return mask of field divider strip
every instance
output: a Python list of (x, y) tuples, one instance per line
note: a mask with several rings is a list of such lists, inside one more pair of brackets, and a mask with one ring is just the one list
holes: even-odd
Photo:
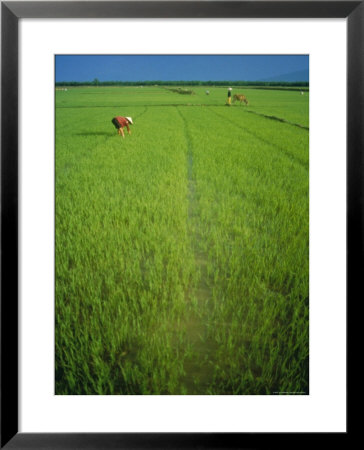
[(257, 112), (258, 111), (249, 110), (245, 110), (242, 112), (247, 113), (254, 114), (264, 118), (277, 121), (293, 126), (309, 131), (309, 127), (304, 126), (287, 120), (279, 117), (265, 114)]
[(144, 111), (137, 115), (134, 116), (137, 118), (138, 118), (145, 114), (148, 110), (148, 106), (145, 106), (145, 107)]
[(217, 106), (215, 107), (221, 106), (221, 103), (215, 104), (205, 104), (189, 103), (185, 104), (181, 103), (170, 103), (166, 104), (151, 104), (147, 105), (141, 104), (129, 104), (107, 105), (84, 105), (62, 106), (56, 106), (56, 109), (65, 109), (90, 108), (88, 109), (97, 108), (109, 108), (130, 107), (154, 107), (158, 108), (159, 107), (174, 107), (172, 108), (181, 107), (200, 107)]
[(191, 380), (195, 377), (203, 377), (199, 381), (208, 386), (210, 379), (210, 371), (204, 371), (201, 367), (201, 362), (206, 355), (210, 355), (210, 361), (212, 358), (212, 351), (211, 343), (201, 340), (200, 336), (206, 335), (207, 327), (206, 304), (212, 297), (212, 291), (207, 280), (207, 263), (208, 257), (207, 252), (199, 249), (198, 243), (201, 238), (198, 230), (194, 222), (197, 216), (196, 181), (193, 175), (193, 145), (191, 136), (188, 128), (188, 124), (186, 119), (177, 106), (176, 109), (182, 121), (187, 145), (187, 172), (188, 194), (188, 214), (187, 218), (190, 237), (191, 247), (194, 254), (195, 266), (200, 275), (192, 293), (196, 296), (200, 316), (196, 317), (196, 312), (190, 311), (187, 318), (190, 323), (186, 323), (187, 332), (191, 331), (190, 340), (194, 350), (198, 355), (195, 362), (191, 362), (185, 367), (186, 375), (185, 382), (189, 385), (188, 388), (193, 390), (194, 386)]

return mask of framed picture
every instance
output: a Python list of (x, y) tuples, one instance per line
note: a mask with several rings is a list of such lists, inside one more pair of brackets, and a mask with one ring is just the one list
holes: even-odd
[[(342, 1), (243, 2), (196, 1), (37, 2), (2, 2), (1, 219), (1, 448), (255, 448), (275, 442), (291, 446), (298, 437), (303, 443), (335, 433), (337, 439), (347, 439), (346, 305), (350, 298), (357, 298), (363, 266), (363, 180), (363, 3)], [(79, 171), (71, 191), (68, 184), (74, 167), (89, 153), (97, 154), (99, 167), (105, 165), (104, 179), (97, 171), (105, 196), (98, 199), (100, 209), (119, 178), (114, 167), (126, 168), (120, 192), (128, 199), (127, 186), (134, 184), (134, 170), (144, 172), (138, 202), (125, 200), (126, 210), (141, 209), (135, 217), (118, 215), (129, 232), (122, 237), (137, 243), (135, 232), (147, 233), (154, 221), (154, 249), (165, 247), (170, 259), (150, 257), (150, 249), (140, 251), (136, 270), (167, 311), (175, 311), (163, 322), (143, 315), (143, 301), (150, 302), (147, 291), (138, 289), (138, 303), (131, 293), (126, 302), (150, 325), (147, 336), (130, 339), (113, 353), (100, 350), (86, 369), (76, 354), (86, 347), (105, 346), (107, 325), (97, 322), (98, 335), (92, 336), (80, 307), (70, 308), (70, 298), (82, 302), (88, 316), (102, 322), (106, 303), (87, 304), (87, 287), (96, 282), (102, 299), (111, 294), (108, 278), (63, 281), (66, 272), (75, 273), (79, 258), (86, 258), (91, 268), (105, 260), (101, 254), (109, 250), (110, 262), (118, 264), (117, 252), (104, 246), (86, 255), (77, 249), (86, 228), (94, 227), (88, 217), (95, 212), (97, 195), (90, 165)], [(295, 173), (291, 188), (291, 203), (278, 201), (280, 173), (272, 175), (269, 203), (252, 189), (255, 205), (266, 202), (271, 208), (260, 217), (272, 217), (287, 207), (297, 226), (286, 230), (290, 237), (279, 244), (275, 255), (262, 259), (272, 229), (253, 217), (244, 230), (235, 213), (223, 216), (206, 201), (206, 210), (197, 206), (196, 173), (201, 170), (201, 178), (216, 186), (220, 164), (249, 166), (235, 176), (235, 187), (242, 177), (255, 186), (262, 179), (259, 158), (271, 167), (279, 167), (280, 156), (269, 154), (272, 147), (284, 156), (287, 173)], [(254, 299), (256, 311), (271, 311), (271, 303), (300, 297), (304, 309), (285, 309), (281, 315), (267, 315), (265, 325), (268, 359), (283, 345), (277, 336), (280, 329), (288, 330), (282, 317), (291, 314), (290, 356), (275, 363), (269, 372), (264, 364), (245, 365), (247, 377), (240, 377), (234, 354), (240, 354), (240, 362), (258, 348), (241, 330), (243, 313), (255, 322), (258, 318), (248, 308), (236, 310), (216, 304), (218, 298), (229, 304), (236, 288)], [(301, 84), (286, 82), (278, 106), (274, 80), (260, 75), (260, 93), (253, 85), (211, 82), (206, 72), (209, 61), (216, 66), (235, 65), (234, 56), (248, 55), (245, 64), (257, 55), (274, 55), (283, 67), (284, 56), (302, 55), (311, 77)], [(87, 63), (85, 57), (97, 56), (98, 65), (106, 64), (106, 55), (124, 55), (123, 65), (134, 65), (136, 55), (144, 55), (137, 64), (148, 79), (139, 84), (126, 79), (117, 87), (125, 98), (125, 117), (117, 118), (121, 96), (96, 75), (78, 91), (77, 81), (60, 76), (68, 55), (78, 56), (79, 72)], [(137, 143), (127, 149), (120, 163), (120, 145), (139, 139), (138, 121), (145, 126), (140, 142), (154, 142), (154, 148), (166, 148), (172, 142), (186, 164), (182, 170), (188, 182), (173, 192), (190, 223), (185, 230), (174, 200), (166, 211), (173, 183), (181, 174), (158, 172), (165, 186), (164, 197), (144, 186), (147, 171), (151, 181), (163, 164), (171, 171), (177, 165), (157, 152), (143, 157)], [(166, 58), (176, 58), (167, 67), (200, 66), (206, 70), (196, 84), (180, 83), (176, 75), (163, 83), (148, 75), (147, 66), (166, 67)], [(226, 195), (218, 207), (237, 212), (246, 193), (235, 194), (227, 186), (204, 193), (206, 199)], [(208, 317), (204, 339), (195, 329), (199, 320), (199, 303), (208, 290), (215, 313)], [(196, 246), (203, 232), (193, 217), (200, 215), (208, 222), (209, 214), (229, 222), (217, 229), (210, 220), (205, 245)], [(237, 148), (227, 163), (222, 152), (214, 154), (216, 165), (206, 170), (214, 130), (223, 133), (215, 139), (217, 148)], [(190, 300), (193, 319), (168, 304), (167, 287), (174, 290), (171, 297)], [(239, 141), (243, 137), (253, 149), (259, 139), (259, 154), (253, 159), (240, 157)], [(251, 243), (250, 251), (220, 256), (231, 245), (233, 233), (239, 245)], [(111, 229), (112, 213), (93, 232), (95, 242)], [(205, 382), (200, 359), (215, 366), (212, 384)], [(78, 337), (66, 347), (75, 314), (80, 314)], [(81, 222), (62, 220), (73, 216), (72, 207), (86, 205)], [(136, 351), (132, 344), (144, 346), (145, 363), (134, 366)], [(186, 249), (191, 245), (173, 237), (175, 233), (192, 235), (192, 261)], [(127, 372), (118, 386), (112, 381), (111, 366)], [(93, 370), (103, 359), (112, 360), (114, 365), (102, 367), (103, 376), (96, 379)], [(185, 355), (185, 366), (167, 352), (173, 345)], [(264, 122), (284, 124), (280, 136), (282, 143)], [(248, 277), (238, 264), (243, 256), (254, 267)], [(188, 367), (194, 367), (191, 378), (178, 385), (177, 378)], [(208, 276), (217, 279), (225, 266), (224, 283), (208, 287)], [(280, 373), (282, 364), (291, 377), (277, 384), (274, 374)], [(118, 293), (123, 299), (137, 278), (131, 277)], [(110, 114), (118, 133), (104, 128), (105, 115)], [(113, 306), (106, 317), (128, 314), (128, 310)], [(300, 132), (296, 152), (289, 148), (295, 140), (291, 127)], [(208, 264), (209, 245), (215, 257), (221, 265)], [(336, 356), (339, 365), (332, 380), (325, 365), (333, 369)], [(152, 284), (158, 263), (164, 276)], [(260, 229), (262, 239), (256, 242), (252, 228)], [(231, 285), (233, 266), (237, 279), (247, 281)], [(108, 331), (122, 341), (117, 325)], [(189, 332), (198, 336), (178, 346)], [(107, 164), (104, 142), (107, 138), (108, 157), (114, 165)], [(141, 324), (133, 318), (131, 335)], [(80, 144), (76, 159), (72, 138)], [(134, 219), (148, 215), (149, 225)], [(148, 172), (154, 158), (161, 158), (153, 170)], [(172, 128), (171, 113), (181, 126)], [(171, 365), (160, 368), (166, 354)], [(310, 249), (308, 245), (308, 216), (310, 211)], [(265, 136), (259, 134), (259, 126), (266, 126)], [(270, 263), (269, 275), (260, 268)], [(85, 107), (93, 108), (89, 116), (84, 115)], [(182, 279), (177, 289), (171, 280)], [(210, 246), (216, 238), (222, 245)], [(217, 333), (216, 323), (225, 323)], [(223, 230), (231, 234), (225, 242)], [(203, 149), (193, 155), (192, 147)], [(292, 248), (288, 258), (287, 241)], [(256, 174), (250, 181), (249, 170)], [(223, 121), (225, 126), (210, 124)], [(104, 274), (111, 268), (105, 263)]]

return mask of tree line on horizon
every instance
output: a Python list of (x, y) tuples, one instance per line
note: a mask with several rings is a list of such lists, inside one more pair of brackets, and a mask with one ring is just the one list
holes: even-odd
[(279, 87), (309, 87), (309, 81), (296, 81), (294, 82), (280, 81), (204, 81), (192, 80), (194, 81), (163, 81), (159, 80), (143, 81), (100, 81), (96, 78), (92, 81), (60, 81), (55, 83), (56, 87), (79, 86), (145, 86), (210, 86), (246, 86)]

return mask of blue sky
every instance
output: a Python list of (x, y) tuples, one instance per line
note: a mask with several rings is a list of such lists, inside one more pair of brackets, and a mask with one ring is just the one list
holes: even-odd
[[(306, 72), (308, 78), (309, 56), (305, 55), (57, 55), (55, 69), (56, 81), (91, 81), (97, 78), (101, 81), (136, 81), (159, 80), (166, 81), (191, 80), (212, 81), (231, 80), (242, 80), (246, 81), (263, 80), (300, 71), (300, 76)], [(307, 81), (298, 79), (295, 81)]]

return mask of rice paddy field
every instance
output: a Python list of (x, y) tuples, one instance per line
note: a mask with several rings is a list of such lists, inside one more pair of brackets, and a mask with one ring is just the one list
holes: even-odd
[[(55, 200), (56, 205), (55, 368), (55, 393), (59, 395), (283, 395), (309, 394), (309, 92), (234, 88), (233, 93), (244, 93), (250, 104), (226, 106), (227, 88), (193, 87), (194, 95), (184, 95), (160, 86), (146, 87), (93, 87), (56, 90)], [(110, 121), (115, 116), (132, 116), (131, 135), (119, 136)]]

